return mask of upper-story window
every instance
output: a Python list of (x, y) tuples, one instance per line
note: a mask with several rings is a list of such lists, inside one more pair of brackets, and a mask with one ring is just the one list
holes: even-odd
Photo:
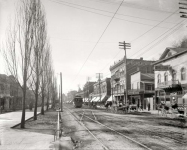
[(176, 80), (176, 71), (173, 71), (172, 73), (172, 77), (173, 81)]
[(158, 78), (157, 83), (161, 83), (161, 75), (159, 74), (158, 73), (157, 80)]
[(132, 85), (131, 89), (133, 89), (133, 82)]
[(187, 69), (183, 68), (181, 70), (181, 80), (185, 80), (186, 78), (186, 70)]
[(167, 82), (168, 80), (168, 74), (169, 73), (165, 72), (164, 77), (164, 81)]
[(137, 82), (137, 89), (140, 89), (140, 82)]

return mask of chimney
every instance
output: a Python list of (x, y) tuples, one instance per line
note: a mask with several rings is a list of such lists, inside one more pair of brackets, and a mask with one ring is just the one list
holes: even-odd
[(140, 57), (140, 60), (143, 60), (143, 57)]

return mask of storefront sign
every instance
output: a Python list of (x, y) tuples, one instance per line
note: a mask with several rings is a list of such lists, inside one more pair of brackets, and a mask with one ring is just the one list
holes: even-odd
[(158, 66), (154, 66), (154, 70), (157, 71), (166, 71), (170, 69), (170, 65), (162, 66), (164, 65), (156, 65)]

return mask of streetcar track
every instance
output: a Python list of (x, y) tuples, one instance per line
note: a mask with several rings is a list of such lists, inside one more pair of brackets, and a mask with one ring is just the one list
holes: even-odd
[[(103, 124), (98, 121), (91, 118), (86, 115), (83, 116), (91, 120), (96, 123), (101, 125), (114, 132), (118, 134), (132, 142), (133, 142), (142, 147), (149, 150), (153, 150), (152, 149), (141, 143), (125, 135), (124, 134), (117, 131), (111, 128), (106, 125)], [(76, 113), (78, 114), (77, 111)]]
[[(150, 125), (148, 126), (151, 127), (151, 126), (155, 128), (153, 130), (149, 130), (141, 127), (138, 127), (140, 130), (140, 128), (143, 129), (142, 132), (143, 134), (148, 135), (151, 133), (151, 135), (155, 135), (154, 134), (158, 136), (158, 137), (162, 137), (176, 141), (178, 143), (183, 144), (187, 143), (185, 141), (177, 140), (180, 138), (181, 140), (181, 137), (177, 137), (177, 138), (171, 136), (173, 136), (172, 133), (177, 134), (175, 133), (180, 134), (177, 136), (182, 136), (185, 134), (183, 133), (171, 131), (171, 133), (169, 130), (163, 131), (166, 133), (158, 133), (162, 131), (157, 131), (162, 129), (158, 128), (156, 129), (154, 126)], [(138, 122), (140, 121), (132, 121), (129, 119), (125, 121), (129, 121), (127, 122), (130, 123), (131, 128), (133, 126), (136, 128), (137, 128), (137, 126), (136, 126), (131, 123), (134, 123), (139, 124), (141, 122), (142, 124), (142, 121)], [(167, 135), (165, 134), (169, 133), (172, 135)], [(115, 117), (110, 116), (111, 119), (111, 117), (113, 118)], [(154, 130), (158, 130), (156, 131), (154, 133)], [(121, 117), (116, 117), (119, 118), (123, 118)], [(107, 117), (105, 116), (104, 116), (105, 118)], [(147, 134), (144, 133), (147, 132)], [(163, 128), (162, 130), (164, 130)]]
[[(172, 140), (177, 142), (178, 143), (183, 144), (187, 143), (184, 140), (184, 138), (180, 136), (182, 136), (186, 134), (184, 133), (178, 132), (169, 130), (164, 128), (165, 129), (161, 128), (160, 128), (154, 125), (149, 125), (149, 128), (153, 128), (151, 130), (140, 127), (137, 128), (142, 129), (142, 131), (144, 134), (145, 135), (149, 135), (151, 134), (153, 136), (157, 136), (159, 138), (164, 138)], [(99, 124), (108, 128), (111, 128), (109, 127), (108, 126), (103, 124), (98, 121), (99, 119), (98, 117), (98, 120), (91, 119), (93, 118), (88, 117), (88, 115), (85, 115), (86, 118), (88, 118), (93, 121)], [(133, 120), (128, 119), (130, 120), (125, 120), (128, 121), (130, 123), (134, 123), (138, 124), (141, 123), (145, 123), (142, 121), (136, 121), (132, 119)], [(115, 116), (107, 116), (103, 115), (102, 117), (107, 117), (108, 119), (115, 118), (113, 117)], [(123, 136), (124, 134), (117, 131), (113, 131)], [(119, 118), (124, 119), (124, 117), (116, 116), (115, 117)], [(80, 112), (78, 111), (74, 111), (78, 114)], [(174, 138), (172, 134), (175, 134), (175, 136)], [(166, 135), (166, 134), (170, 134), (171, 135)], [(149, 146), (148, 148), (150, 149)], [(96, 116), (95, 114), (94, 116)], [(113, 128), (112, 130), (114, 130)], [(93, 114), (93, 111), (92, 112)], [(132, 124), (131, 125), (132, 127)], [(162, 133), (163, 132), (165, 133)], [(180, 139), (182, 140), (179, 140)]]
[[(75, 118), (77, 119), (75, 120), (81, 124), (79, 125), (82, 125), (94, 138), (95, 139), (100, 143), (104, 150), (109, 150), (109, 148), (104, 144), (103, 143), (103, 142), (98, 139), (85, 125), (83, 122), (79, 121), (79, 119), (69, 110), (70, 109), (66, 107), (66, 109), (68, 109), (71, 115)], [(83, 115), (82, 114), (82, 116), (83, 116)]]
[[(166, 133), (159, 133), (162, 132), (158, 130), (165, 130), (160, 128), (155, 128), (154, 126), (150, 125), (148, 126), (150, 127), (154, 127), (154, 128), (153, 130), (149, 130), (141, 127), (137, 127), (140, 129), (140, 128), (142, 129), (142, 133), (145, 135), (154, 135), (161, 138), (163, 137), (167, 139), (173, 140), (178, 143), (183, 144), (187, 143), (180, 137), (184, 135), (185, 134), (178, 132), (176, 132), (168, 130), (164, 131)], [(131, 123), (135, 123), (137, 124), (141, 122), (142, 123), (144, 122), (142, 121), (132, 121), (129, 119), (130, 120), (126, 120)], [(177, 134), (179, 134), (177, 138), (176, 134), (175, 137), (173, 137), (172, 133)], [(135, 125), (130, 124), (131, 128), (133, 125), (136, 129)], [(123, 117), (119, 117), (119, 116), (116, 118), (121, 118)], [(168, 132), (170, 135), (167, 135)], [(114, 118), (111, 116), (110, 116), (110, 117)], [(156, 130), (158, 131), (153, 131)], [(182, 140), (179, 140), (180, 139)]]

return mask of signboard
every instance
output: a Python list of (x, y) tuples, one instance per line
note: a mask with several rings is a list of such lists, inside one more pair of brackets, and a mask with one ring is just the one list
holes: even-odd
[(170, 65), (162, 66), (164, 65), (156, 65), (158, 66), (154, 66), (154, 70), (157, 71), (166, 71), (170, 69)]

